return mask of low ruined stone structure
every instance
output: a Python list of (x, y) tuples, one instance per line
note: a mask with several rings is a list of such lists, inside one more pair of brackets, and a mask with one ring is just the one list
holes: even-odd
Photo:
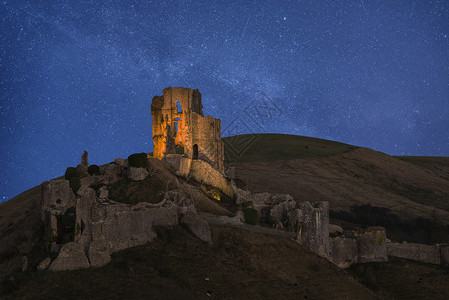
[(204, 116), (202, 108), (201, 93), (196, 89), (177, 87), (168, 87), (163, 90), (163, 96), (154, 96), (151, 106), (153, 141), (154, 145), (153, 156), (162, 160), (169, 159), (172, 161), (177, 159), (173, 156), (182, 156), (189, 159), (199, 159), (208, 163), (220, 172), (224, 172), (224, 147), (221, 138), (221, 121), (210, 116)]
[(300, 202), (299, 207), (300, 212), (299, 216), (300, 234), (300, 241), (308, 248), (319, 255), (325, 257), (329, 257), (329, 203), (326, 201), (320, 201), (312, 204), (308, 202)]
[[(436, 264), (441, 264), (441, 245), (428, 245), (412, 243), (407, 243), (387, 243), (386, 245), (387, 255), (392, 256), (409, 259), (421, 262)], [(444, 250), (443, 252), (443, 262), (444, 260)]]
[(58, 257), (50, 263), (49, 258), (41, 263), (41, 270), (48, 269), (54, 271), (71, 270), (90, 267), (100, 267), (110, 262), (112, 253), (131, 247), (141, 245), (153, 240), (156, 236), (155, 227), (168, 227), (183, 223), (196, 237), (210, 244), (212, 239), (208, 224), (198, 216), (192, 198), (181, 188), (175, 189), (167, 187), (162, 200), (158, 203), (140, 202), (136, 204), (119, 203), (109, 198), (109, 188), (119, 180), (143, 181), (150, 176), (149, 169), (153, 172), (159, 168), (165, 168), (164, 163), (152, 157), (147, 157), (147, 168), (134, 168), (128, 165), (128, 160), (118, 159), (111, 163), (99, 167), (99, 174), (87, 175), (80, 180), (81, 185), (75, 192), (70, 184), (70, 180), (62, 179), (56, 179), (44, 182), (41, 186), (42, 196), (42, 220), (45, 225), (45, 238), (49, 251), (59, 253)]

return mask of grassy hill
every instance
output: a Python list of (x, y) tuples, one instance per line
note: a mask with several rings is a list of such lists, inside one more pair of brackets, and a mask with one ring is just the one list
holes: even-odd
[[(210, 246), (196, 239), (182, 227), (178, 226), (168, 230), (159, 230), (157, 239), (146, 245), (114, 253), (112, 262), (105, 267), (67, 272), (36, 272), (36, 265), (48, 255), (40, 243), (43, 226), (40, 221), (41, 192), (39, 185), (0, 205), (0, 299), (47, 299), (60, 298), (77, 299), (81, 298), (104, 299), (142, 298), (149, 299), (198, 299), (205, 298), (228, 299), (263, 299), (282, 298), (323, 299), (426, 298), (449, 299), (449, 268), (396, 259), (387, 262), (356, 265), (345, 271), (338, 268), (326, 260), (317, 256), (290, 239), (215, 225), (211, 226), (214, 243)], [(393, 239), (432, 243), (441, 240), (449, 242), (449, 158), (394, 157), (368, 149), (326, 140), (291, 135), (261, 134), (225, 138), (226, 164), (235, 167), (237, 177), (253, 192), (289, 193), (298, 201), (328, 200), (331, 207), (331, 222), (353, 229), (370, 225), (382, 225), (387, 227), (387, 235)], [(213, 212), (219, 210), (205, 198), (198, 203), (197, 210)], [(29, 265), (26, 272), (20, 271), (24, 255), (28, 258)], [(137, 188), (126, 184), (122, 192), (131, 193)], [(168, 167), (164, 172), (171, 172)]]
[(125, 250), (116, 254), (110, 264), (102, 268), (93, 268), (68, 272), (29, 272), (20, 274), (13, 280), (5, 281), (4, 286), (7, 290), (6, 299), (53, 299), (57, 298), (76, 299), (204, 299), (212, 298), (219, 299), (326, 299), (333, 298), (337, 295), (342, 298), (374, 299), (374, 293), (354, 279), (351, 275), (305, 249), (292, 240), (226, 227), (212, 226), (214, 245), (210, 246), (198, 240), (181, 227), (176, 227), (171, 230), (159, 232), (160, 238), (147, 245)]
[(347, 152), (356, 148), (350, 145), (338, 142), (316, 138), (302, 136), (282, 134), (246, 134), (223, 138), (225, 150), (225, 163), (231, 165), (237, 163), (246, 162), (288, 160), (301, 158), (305, 158), (334, 155)]
[[(236, 177), (244, 182), (251, 192), (289, 193), (296, 201), (329, 201), (333, 222), (349, 228), (361, 225), (379, 225), (387, 227), (387, 235), (396, 240), (405, 240), (424, 243), (433, 243), (449, 240), (449, 163), (449, 158), (394, 157), (373, 150), (330, 141), (299, 136), (271, 134), (247, 135), (225, 138), (226, 164), (235, 168)], [(238, 155), (234, 154), (234, 149), (245, 149)]]

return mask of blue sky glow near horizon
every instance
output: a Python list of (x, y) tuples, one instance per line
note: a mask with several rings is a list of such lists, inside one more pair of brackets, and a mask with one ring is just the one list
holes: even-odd
[[(232, 133), (270, 132), (302, 135), (334, 140), (370, 148), (393, 155), (449, 156), (449, 1), (410, 0), (388, 1), (372, 0), (298, 1), (50, 1), (0, 0), (0, 203), (44, 181), (63, 175), (66, 167), (78, 165), (83, 150), (89, 151), (89, 163), (100, 165), (134, 153), (152, 151), (150, 104), (153, 96), (162, 94), (163, 87), (174, 86), (198, 88), (203, 96), (204, 113), (221, 119), (224, 134), (237, 118), (245, 124)], [(268, 117), (257, 125), (241, 112), (250, 104), (259, 105), (261, 93), (279, 109), (276, 116)]]

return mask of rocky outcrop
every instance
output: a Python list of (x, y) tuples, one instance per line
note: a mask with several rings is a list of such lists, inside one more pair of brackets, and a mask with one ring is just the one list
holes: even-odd
[(82, 245), (74, 242), (70, 242), (63, 245), (60, 251), (58, 256), (52, 263), (49, 268), (49, 270), (54, 271), (62, 271), (79, 269), (91, 267), (90, 266), (89, 262), (85, 254), (84, 249)]
[(210, 229), (208, 223), (204, 220), (200, 218), (197, 214), (191, 213), (187, 213), (187, 214), (183, 216), (181, 220), (181, 224), (183, 224), (197, 237), (201, 240), (208, 243), (212, 243), (212, 238)]

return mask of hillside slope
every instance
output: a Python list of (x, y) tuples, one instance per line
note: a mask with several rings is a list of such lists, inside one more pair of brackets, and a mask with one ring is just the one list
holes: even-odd
[[(349, 271), (341, 270), (326, 260), (317, 256), (288, 238), (267, 235), (230, 227), (212, 226), (213, 246), (203, 243), (180, 226), (168, 230), (159, 230), (157, 239), (147, 245), (124, 250), (113, 255), (112, 263), (104, 267), (66, 272), (36, 272), (36, 265), (48, 255), (40, 243), (42, 228), (40, 218), (41, 188), (37, 186), (0, 205), (0, 299), (66, 298), (70, 299), (91, 298), (199, 299), (203, 298), (236, 299), (302, 298), (307, 299), (350, 298), (365, 299), (376, 298), (423, 298), (448, 299), (449, 272), (447, 268), (402, 260), (353, 266)], [(372, 205), (382, 220), (403, 220), (406, 230), (414, 233), (424, 228), (423, 235), (430, 236), (436, 223), (449, 225), (449, 160), (445, 158), (394, 157), (368, 149), (335, 142), (305, 137), (269, 134), (256, 136), (250, 143), (245, 135), (224, 139), (229, 164), (235, 167), (237, 177), (242, 180), (252, 192), (290, 193), (297, 201), (329, 200), (333, 213), (332, 222), (345, 226), (360, 226), (367, 220), (346, 218), (354, 215), (354, 207), (366, 209), (366, 204)], [(203, 195), (197, 203), (199, 210), (215, 213), (226, 210)], [(449, 240), (445, 226), (443, 232), (430, 238)], [(21, 271), (24, 255), (29, 259), (26, 272)], [(234, 160), (230, 161), (230, 141), (237, 142), (233, 149)], [(125, 185), (123, 192), (135, 191), (136, 187)], [(161, 162), (161, 168), (168, 174), (173, 172)], [(397, 235), (406, 239), (414, 235)], [(417, 218), (425, 223), (413, 223)]]
[(303, 248), (294, 241), (279, 237), (269, 236), (233, 228), (212, 226), (214, 245), (210, 246), (198, 240), (180, 227), (176, 227), (169, 231), (160, 232), (160, 238), (145, 246), (128, 249), (114, 255), (112, 262), (105, 267), (67, 272), (47, 272), (29, 273), (17, 279), (15, 283), (17, 287), (7, 295), (10, 299), (25, 298), (51, 299), (61, 297), (72, 299), (86, 298), (93, 299), (117, 299), (121, 298), (154, 299), (208, 299), (207, 292), (214, 299), (291, 299), (295, 298), (310, 299), (319, 299), (340, 298), (374, 299), (374, 293), (353, 279), (351, 275)]
[[(235, 167), (235, 176), (243, 181), (251, 192), (289, 193), (298, 201), (329, 201), (331, 210), (335, 212), (344, 211), (349, 212), (352, 207), (359, 207), (367, 204), (383, 208), (390, 214), (394, 214), (404, 221), (409, 221), (421, 218), (441, 224), (443, 227), (449, 224), (449, 170), (446, 158), (434, 158), (424, 161), (417, 158), (395, 157), (369, 149), (356, 147), (330, 141), (287, 135), (264, 134), (257, 137), (255, 142), (248, 146), (239, 158), (227, 162), (229, 166)], [(283, 151), (291, 154), (274, 157), (268, 152), (264, 156), (264, 149), (269, 149), (284, 142)], [(224, 138), (226, 152), (233, 147), (232, 143), (239, 138)], [(248, 136), (239, 136), (244, 140)]]

